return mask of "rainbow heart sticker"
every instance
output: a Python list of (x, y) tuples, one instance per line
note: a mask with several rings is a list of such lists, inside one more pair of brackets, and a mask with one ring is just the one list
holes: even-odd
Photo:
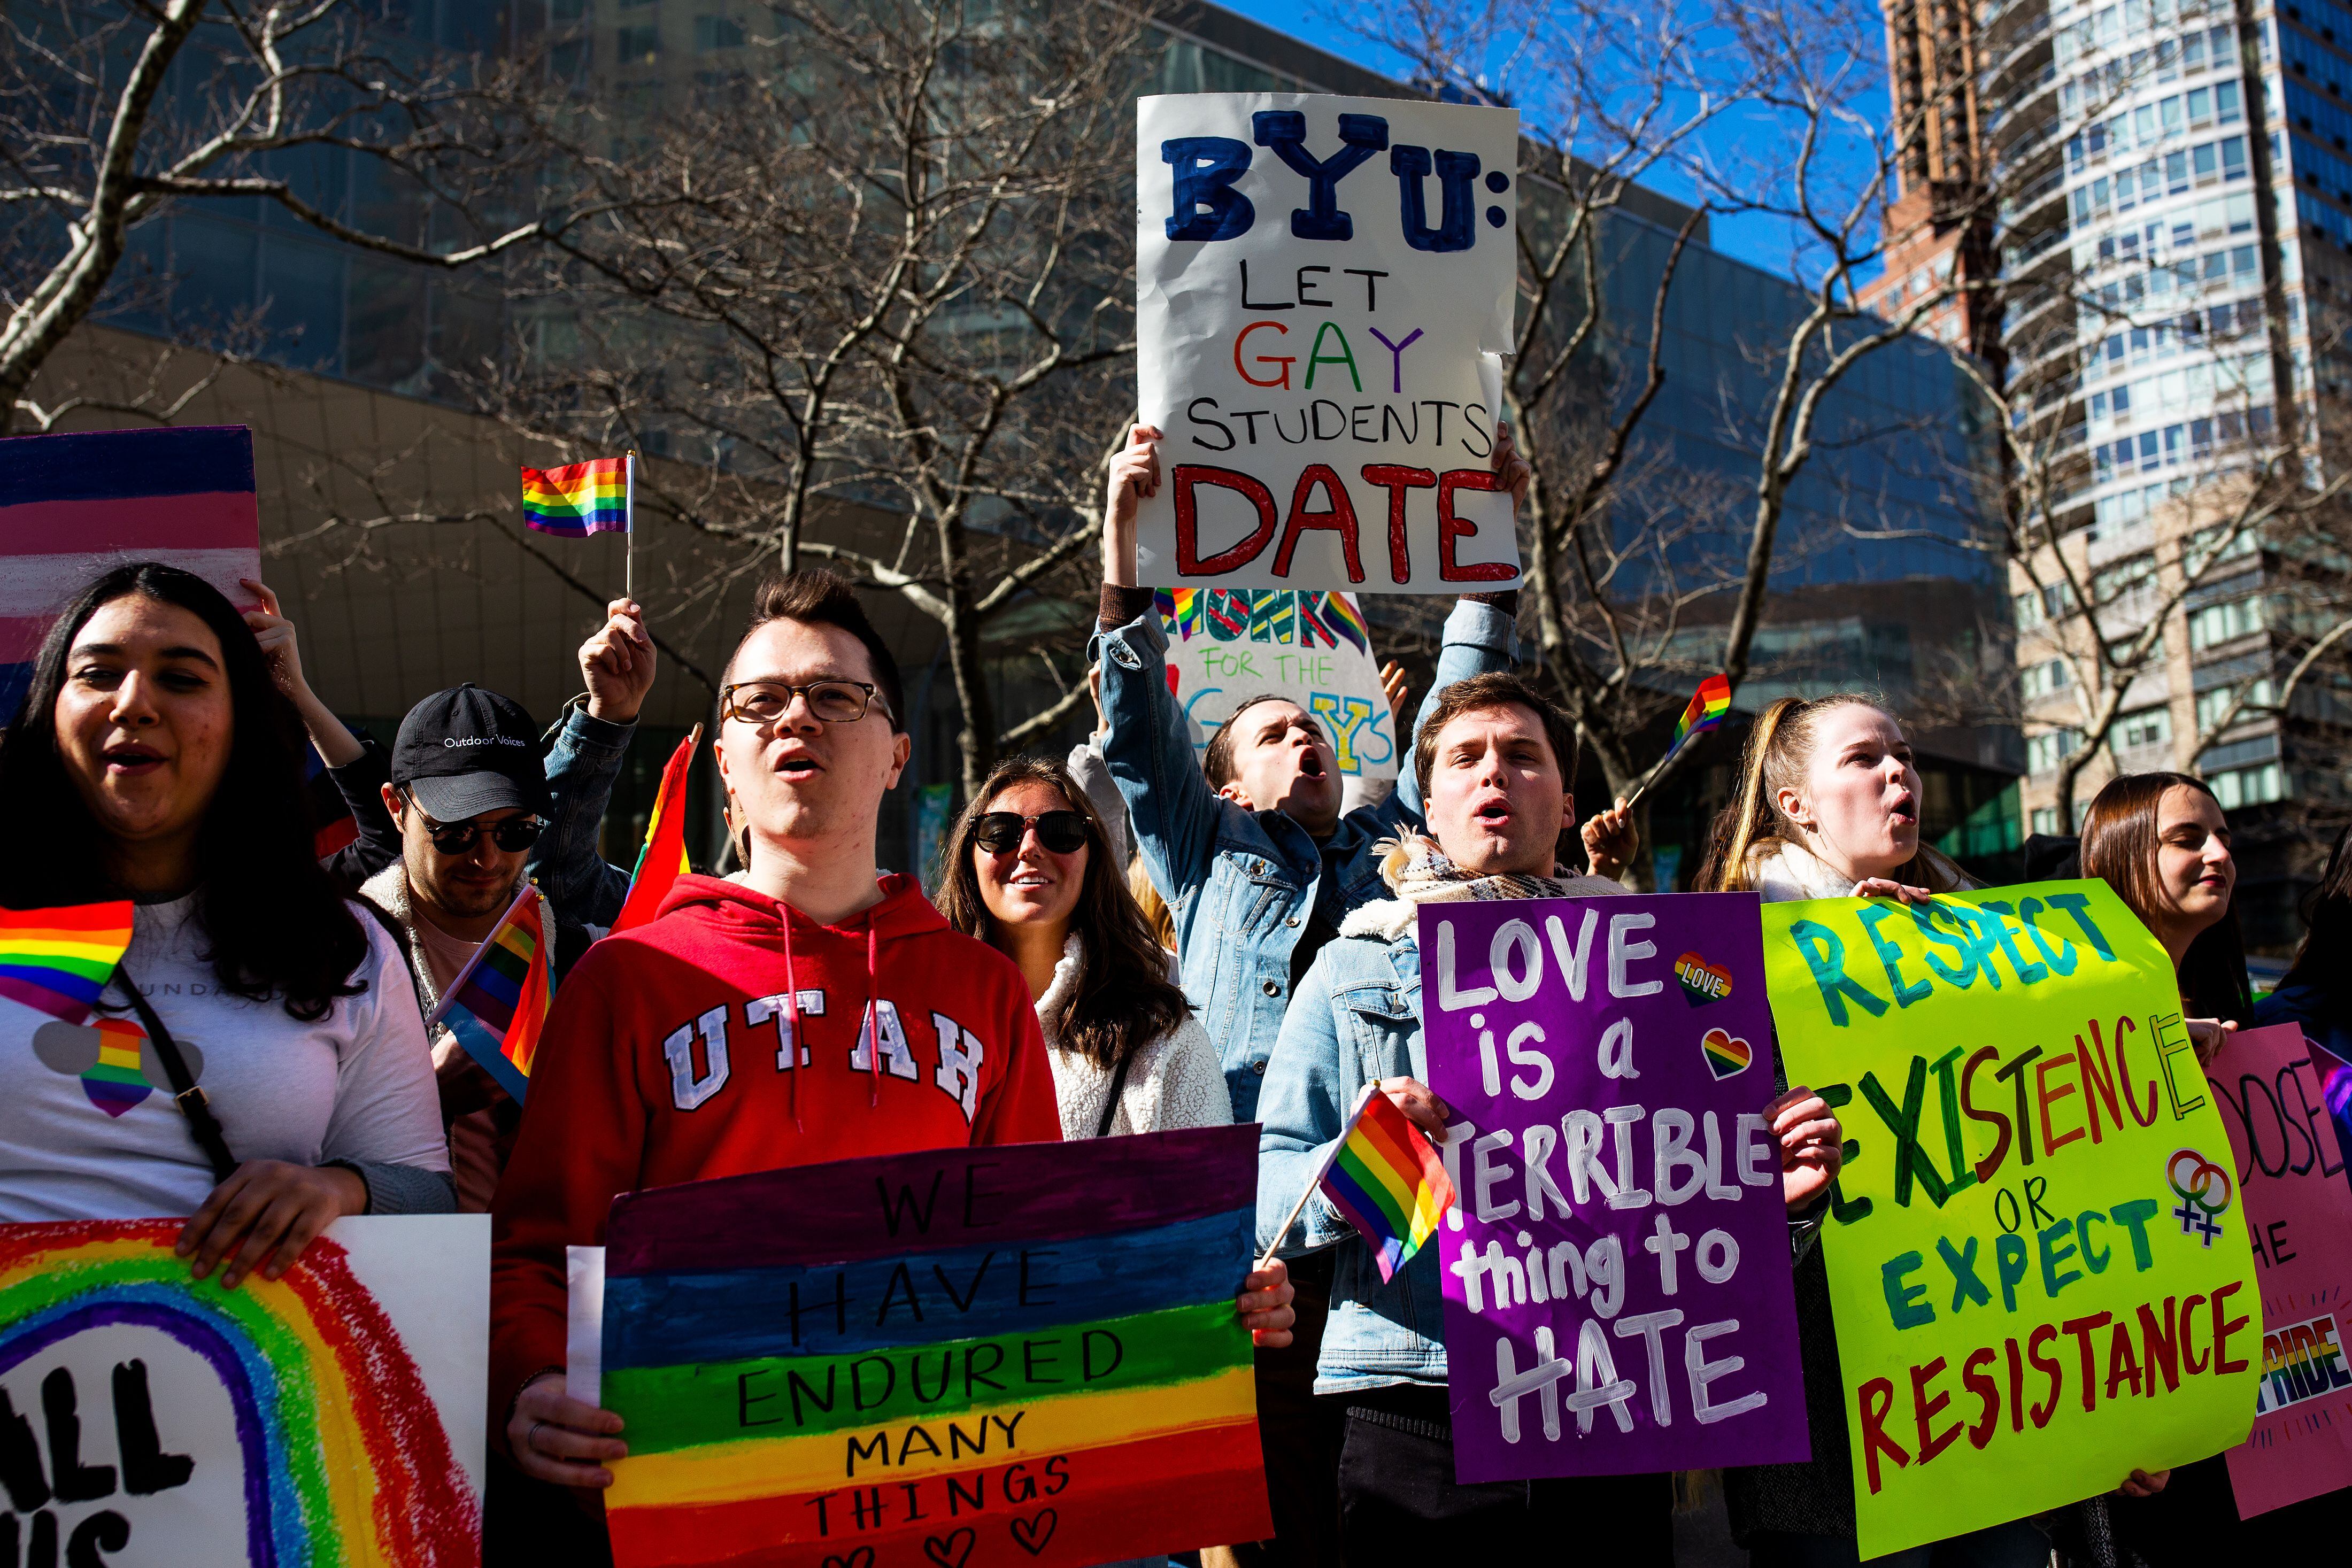
[(1698, 1007), (1721, 999), (1731, 992), (1732, 977), (1727, 970), (1708, 964), (1697, 952), (1685, 952), (1675, 962), (1675, 974), (1689, 1005)]
[(1749, 1043), (1719, 1028), (1708, 1030), (1701, 1041), (1703, 1055), (1715, 1080), (1720, 1081), (1744, 1071), (1753, 1061), (1753, 1051)]

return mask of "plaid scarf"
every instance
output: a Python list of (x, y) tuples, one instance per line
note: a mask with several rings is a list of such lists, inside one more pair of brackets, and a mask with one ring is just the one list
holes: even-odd
[(1504, 873), (1480, 876), (1465, 873), (1428, 836), (1408, 829), (1375, 845), (1382, 877), (1397, 898), (1366, 905), (1351, 913), (1342, 925), (1343, 936), (1376, 936), (1391, 942), (1414, 926), (1416, 905), (1424, 903), (1577, 897), (1626, 894), (1628, 890), (1616, 882), (1562, 870), (1551, 876)]

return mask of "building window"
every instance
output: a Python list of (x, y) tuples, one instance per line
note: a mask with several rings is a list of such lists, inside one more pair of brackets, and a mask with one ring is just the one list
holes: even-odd
[(2082, 737), (2079, 730), (2070, 727), (2027, 737), (2027, 758), (2029, 773), (2038, 776), (2054, 771), (2064, 758), (2079, 749)]
[[(2198, 695), (2195, 707), (2197, 727), (2200, 735), (2211, 733), (2235, 702), (2240, 687), (2233, 684), (2213, 688)], [(2235, 722), (2248, 722), (2262, 716), (2258, 710), (2275, 701), (2275, 689), (2271, 677), (2263, 676), (2255, 680), (2246, 691), (2244, 706), (2240, 707)]]
[(2060, 832), (2059, 813), (2056, 808), (2036, 808), (2032, 810), (2030, 831), (2036, 834), (2055, 835)]
[(705, 15), (695, 17), (695, 48), (698, 54), (742, 47), (746, 41), (745, 28), (741, 23), (730, 17)]
[(2063, 691), (2069, 685), (2067, 666), (2063, 660), (2053, 659), (2028, 666), (2021, 672), (2021, 692), (2024, 700), (2030, 702)]
[(615, 30), (615, 52), (622, 62), (648, 61), (657, 56), (659, 49), (659, 29), (657, 25), (623, 26)]
[(2155, 706), (2124, 713), (2118, 716), (2116, 732), (2119, 745), (2127, 749), (2154, 746), (2169, 741), (2171, 733), (2168, 706)]
[(2235, 601), (2201, 607), (2189, 615), (2189, 629), (2191, 652), (2195, 652), (2259, 632), (2268, 626), (2266, 601), (2255, 595)]
[(2029, 631), (2043, 623), (2044, 619), (2039, 591), (2029, 591), (2014, 596), (2014, 611), (2017, 628), (2021, 631)]
[(2284, 769), (2279, 762), (2272, 761), (2259, 766), (2216, 774), (2207, 780), (2219, 804), (2226, 810), (2274, 802), (2284, 798)]

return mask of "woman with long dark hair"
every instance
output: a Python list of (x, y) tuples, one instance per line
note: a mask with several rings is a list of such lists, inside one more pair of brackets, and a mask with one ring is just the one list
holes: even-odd
[[(2254, 1020), (2234, 893), (2237, 875), (2227, 818), (2206, 783), (2186, 773), (2160, 772), (2117, 777), (2101, 789), (2084, 815), (2081, 846), (2082, 874), (2105, 880), (2165, 948), (2176, 970), (2185, 1025), (2201, 1061), (2208, 1060), (2235, 1029)], [(2347, 1518), (2347, 1493), (2340, 1490), (2241, 1521), (2223, 1456), (2215, 1456), (2126, 1487), (2111, 1506), (2116, 1538), (2153, 1567), (2261, 1560), (2312, 1540), (2340, 1541)]]
[(1043, 758), (1015, 758), (998, 763), (950, 834), (939, 905), (951, 927), (989, 943), (1013, 959), (1028, 982), (1047, 1045), (1066, 1139), (1230, 1124), (1233, 1111), (1222, 1068), (1182, 990), (1169, 977), (1170, 960), (1124, 881), (1104, 825), (1086, 793), (1061, 764)]
[[(200, 1278), (219, 1268), (226, 1287), (259, 1270), (274, 1279), (337, 1217), (361, 1213), (445, 1211), (455, 1207), (428, 1047), (399, 953), (381, 929), (341, 895), (317, 862), (298, 754), (300, 730), (245, 622), (221, 592), (185, 570), (152, 563), (123, 566), (99, 577), (59, 616), (41, 646), (23, 706), (0, 739), (0, 820), (13, 824), (11, 853), (0, 861), (0, 904), (19, 911), (129, 898), (134, 904), (132, 940), (87, 1028), (0, 998), (0, 1051), (12, 1090), (0, 1103), (0, 1218), (9, 1221), (190, 1216), (178, 1241)], [(175, 1098), (173, 1056), (204, 1095)]]

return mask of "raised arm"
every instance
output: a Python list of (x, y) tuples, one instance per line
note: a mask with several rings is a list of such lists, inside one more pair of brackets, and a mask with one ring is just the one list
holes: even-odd
[(1213, 857), (1217, 824), (1224, 805), (1208, 785), (1191, 742), (1188, 722), (1175, 702), (1167, 680), (1165, 632), (1152, 606), (1150, 590), (1136, 585), (1136, 514), (1139, 499), (1157, 492), (1160, 480), (1157, 429), (1138, 425), (1129, 447), (1112, 462), (1103, 534), (1104, 570), (1100, 622), (1092, 651), (1102, 671), (1102, 707), (1108, 728), (1099, 744), (1103, 758), (1128, 807), (1137, 841), (1154, 882), (1171, 906), (1207, 878)]
[(625, 902), (631, 873), (604, 861), (598, 852), (598, 831), (639, 713), (656, 674), (656, 655), (637, 603), (617, 599), (608, 606), (608, 622), (579, 649), (579, 664), (589, 692), (585, 705), (572, 706), (545, 765), (552, 817), (526, 865), (557, 908), (576, 921), (609, 927)]

